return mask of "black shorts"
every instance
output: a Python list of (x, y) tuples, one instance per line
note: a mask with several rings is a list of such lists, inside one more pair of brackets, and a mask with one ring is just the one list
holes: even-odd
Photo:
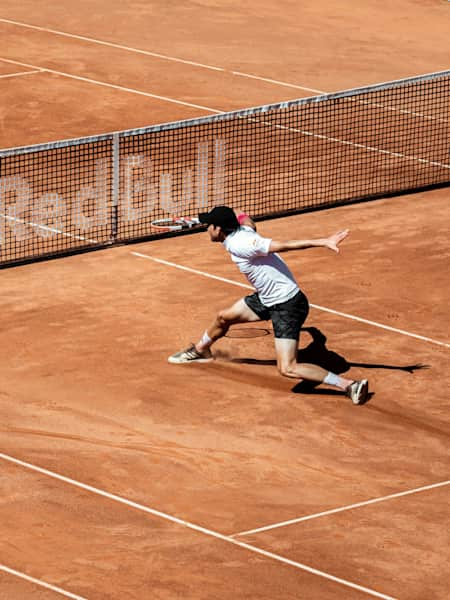
[(262, 304), (257, 293), (245, 297), (244, 300), (249, 308), (262, 320), (271, 320), (273, 325), (274, 334), (275, 338), (282, 339), (293, 339), (298, 340), (301, 328), (307, 317), (309, 310), (309, 305), (306, 297), (300, 290), (295, 296), (286, 302), (267, 307)]

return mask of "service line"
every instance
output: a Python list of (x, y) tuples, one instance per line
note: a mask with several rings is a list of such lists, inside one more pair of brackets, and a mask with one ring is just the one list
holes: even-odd
[(224, 112), (219, 110), (187, 102), (164, 96), (157, 95), (132, 88), (125, 87), (94, 79), (76, 75), (70, 74), (69, 73), (25, 63), (2, 57), (0, 57), (0, 61), (23, 66), (31, 67), (40, 71), (49, 73), (87, 83), (110, 88), (125, 92), (152, 98), (168, 102), (199, 109), (215, 113), (219, 113)]
[(395, 598), (333, 575), (280, 555), (262, 549), (256, 546), (241, 541), (231, 537), (160, 511), (156, 509), (137, 503), (128, 499), (73, 479), (5, 454), (0, 452), (0, 459), (13, 463), (22, 467), (63, 482), (83, 490), (100, 496), (129, 507), (163, 519), (211, 537), (263, 556), (267, 558), (293, 567), (311, 574), (359, 591), (371, 596), (386, 600), (395, 600)]
[[(450, 343), (444, 342), (396, 328), (346, 313), (311, 303), (310, 306), (318, 310), (330, 313), (348, 319), (353, 320), (379, 328), (403, 335), (431, 343), (437, 345), (450, 348)], [(136, 252), (131, 252), (132, 255), (182, 270), (237, 286), (253, 290), (255, 289), (251, 286), (238, 282), (189, 267), (184, 266), (148, 255)]]
[(401, 497), (446, 486), (450, 484), (450, 480), (445, 481), (401, 492), (360, 502), (330, 510), (301, 517), (282, 522), (272, 524), (255, 529), (245, 531), (234, 534), (230, 537), (244, 536), (263, 532), (314, 519), (342, 512)]
[(0, 75), (0, 78), (4, 79), (7, 78), (13, 78), (18, 77), (25, 76), (38, 73), (42, 73), (44, 71), (41, 69), (34, 69), (34, 70), (23, 72), (19, 72), (8, 74)]

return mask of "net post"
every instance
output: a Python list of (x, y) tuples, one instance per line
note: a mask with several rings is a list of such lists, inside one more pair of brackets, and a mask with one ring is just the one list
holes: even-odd
[(118, 228), (118, 209), (119, 205), (120, 171), (120, 134), (117, 132), (112, 135), (112, 212), (111, 241), (115, 242), (117, 238)]

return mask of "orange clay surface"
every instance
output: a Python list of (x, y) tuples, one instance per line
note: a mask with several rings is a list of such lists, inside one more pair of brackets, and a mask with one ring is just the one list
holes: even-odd
[[(449, 540), (449, 298), (448, 188), (258, 223), (260, 234), (278, 239), (319, 237), (347, 226), (352, 232), (338, 256), (322, 249), (284, 255), (313, 305), (300, 342), (300, 359), (355, 378), (369, 377), (372, 396), (366, 405), (356, 408), (340, 393), (322, 386), (310, 390), (277, 374), (270, 323), (236, 327), (214, 347), (215, 362), (203, 365), (169, 366), (167, 356), (198, 339), (216, 312), (248, 292), (232, 283), (246, 283), (219, 244), (210, 244), (207, 233), (154, 241), (2, 270), (0, 287), (0, 600), (49, 600), (70, 594), (91, 600), (255, 599), (274, 600), (349, 600), (375, 597), (411, 600), (447, 600), (450, 585)], [(112, 2), (0, 3), (0, 148), (31, 144), (210, 114), (207, 109), (230, 110), (449, 68), (448, 2), (261, 2), (201, 1), (185, 3)], [(27, 24), (127, 46), (127, 50), (29, 28)], [(254, 533), (245, 532), (309, 516), (306, 520)], [(191, 272), (137, 255), (133, 252), (187, 267)], [(381, 501), (350, 508), (373, 498)], [(195, 270), (222, 278), (210, 279)]]

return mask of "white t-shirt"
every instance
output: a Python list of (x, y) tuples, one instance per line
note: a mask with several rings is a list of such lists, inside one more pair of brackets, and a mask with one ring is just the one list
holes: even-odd
[(285, 262), (275, 253), (269, 253), (269, 247), (272, 240), (262, 237), (251, 228), (246, 226), (241, 227), (227, 236), (223, 243), (224, 247), (231, 255), (232, 260), (255, 288), (263, 305), (270, 306), (285, 302), (295, 296), (299, 289), (294, 277)]

